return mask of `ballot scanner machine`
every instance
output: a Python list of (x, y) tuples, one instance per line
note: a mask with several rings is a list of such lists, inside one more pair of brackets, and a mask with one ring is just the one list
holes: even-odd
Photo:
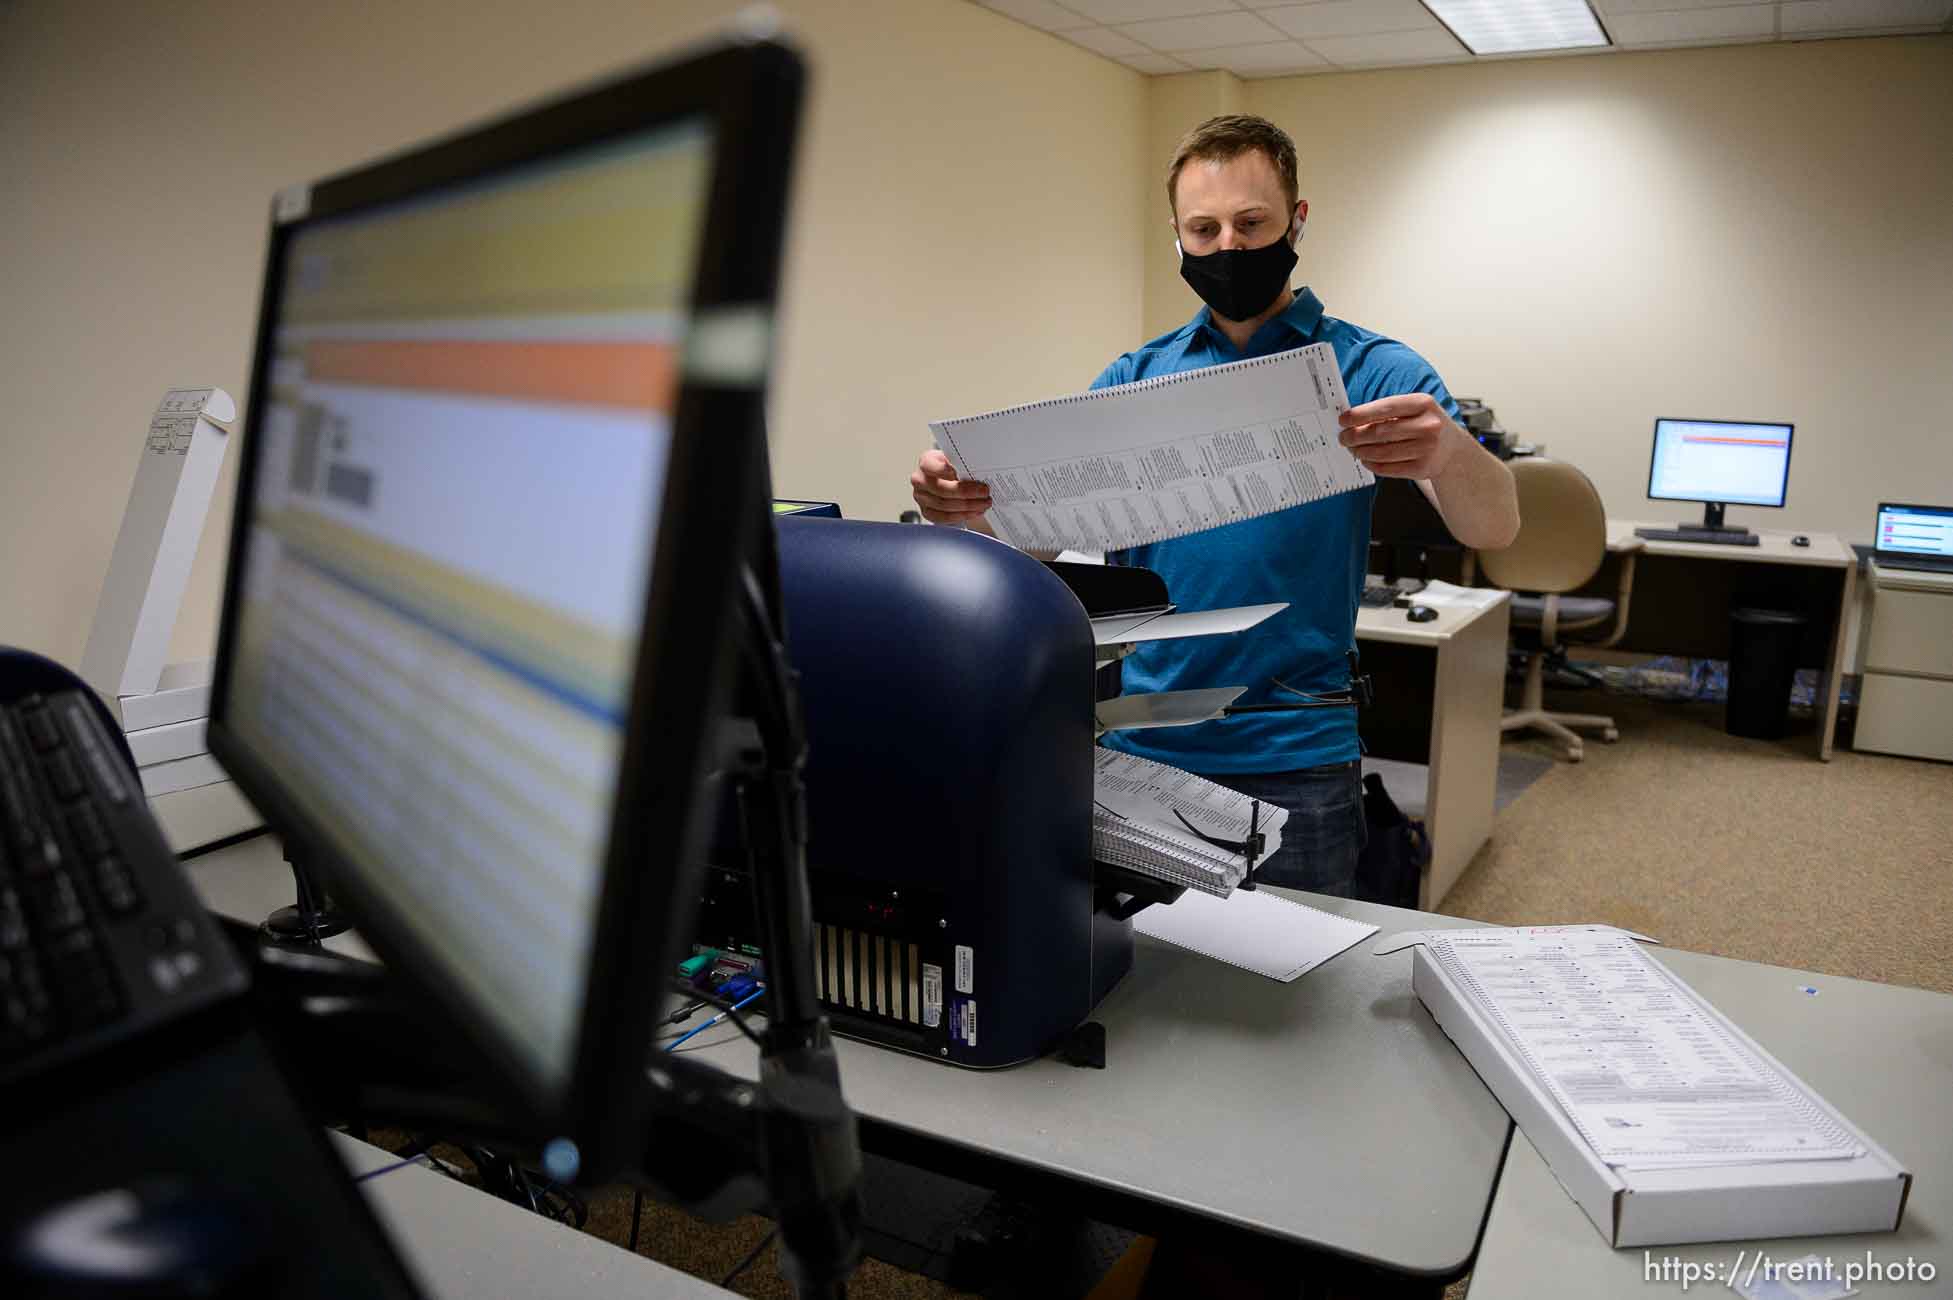
[[(997, 1068), (1035, 1058), (1063, 1044), (1133, 964), (1135, 912), (1177, 898), (1182, 888), (1093, 860), (1094, 741), (1117, 709), (1136, 716), (1186, 711), (1186, 700), (1135, 709), (1132, 701), (1098, 701), (1100, 672), (1166, 614), (1166, 589), (1151, 572), (1048, 565), (989, 537), (954, 529), (786, 516), (776, 521), (788, 648), (799, 682), (809, 746), (806, 779), (816, 987), (836, 1031), (948, 1063)], [(701, 902), (699, 944), (761, 957), (734, 837), (721, 833)], [(1206, 618), (1203, 634), (1250, 627), (1273, 607)]]

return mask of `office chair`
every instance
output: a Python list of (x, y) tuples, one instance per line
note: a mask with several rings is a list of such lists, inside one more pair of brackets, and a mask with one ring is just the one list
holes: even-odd
[(1606, 742), (1618, 739), (1618, 731), (1611, 717), (1550, 712), (1543, 705), (1544, 670), (1548, 658), (1561, 651), (1565, 634), (1598, 628), (1611, 617), (1614, 623), (1601, 640), (1582, 639), (1583, 643), (1602, 648), (1617, 643), (1626, 629), (1635, 561), (1632, 549), (1622, 556), (1619, 585), (1615, 599), (1567, 595), (1587, 583), (1599, 569), (1606, 552), (1606, 522), (1603, 501), (1587, 476), (1570, 464), (1535, 455), (1507, 462), (1516, 482), (1521, 523), (1518, 537), (1504, 550), (1481, 552), (1480, 563), (1488, 581), (1514, 592), (1511, 614), (1515, 642), (1530, 651), (1521, 706), (1502, 716), (1501, 731), (1537, 729), (1562, 740), (1569, 762), (1583, 759), (1582, 739), (1572, 728), (1598, 729)]

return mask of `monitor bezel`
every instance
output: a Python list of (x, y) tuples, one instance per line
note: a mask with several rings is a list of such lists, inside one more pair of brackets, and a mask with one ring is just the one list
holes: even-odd
[[(291, 798), (271, 765), (229, 725), (229, 692), (260, 449), (262, 406), (288, 242), (312, 222), (427, 193), (603, 141), (695, 120), (710, 124), (712, 161), (688, 330), (714, 312), (750, 319), (756, 308), (770, 337), (804, 72), (799, 54), (782, 42), (753, 40), (690, 53), (527, 108), (318, 183), (298, 206), (285, 194), (274, 202), (254, 347), (212, 691), (208, 747), (292, 850), (300, 853), (412, 998), (460, 1031), (455, 1037), (477, 1056), (512, 1124), (539, 1144), (561, 1136), (576, 1142), (580, 1178), (602, 1180), (635, 1162), (645, 1142), (644, 1078), (666, 975), (689, 940), (702, 871), (701, 790), (731, 682), (737, 573), (751, 530), (763, 516), (765, 360), (743, 373), (681, 365), (663, 495), (585, 984), (585, 996), (566, 1084), (552, 1089), (443, 969), (411, 960), (416, 944)], [(649, 853), (672, 853), (667, 874), (643, 870)]]
[(1932, 558), (1916, 552), (1889, 550), (1878, 545), (1880, 519), (1887, 511), (1918, 511), (1924, 513), (1945, 515), (1953, 520), (1953, 505), (1914, 504), (1895, 502), (1880, 502), (1875, 513), (1873, 551), (1874, 558), (1886, 557), (1910, 559)]
[[(1794, 425), (1788, 422), (1749, 420), (1735, 420), (1688, 417), (1656, 417), (1651, 430), (1650, 455), (1647, 494), (1648, 499), (1719, 505), (1726, 507), (1783, 509), (1787, 502), (1792, 453), (1794, 449)], [(1676, 423), (1718, 425), (1733, 427), (1759, 427), (1782, 428), (1786, 430), (1786, 459), (1778, 502), (1762, 503), (1750, 501), (1733, 501), (1705, 496), (1679, 496), (1659, 494), (1655, 491), (1655, 477), (1658, 458), (1660, 426), (1664, 423)]]

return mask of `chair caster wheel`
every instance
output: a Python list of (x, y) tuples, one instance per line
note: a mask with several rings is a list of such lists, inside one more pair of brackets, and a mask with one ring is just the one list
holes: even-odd
[(1608, 728), (1602, 734), (1602, 739), (1607, 743), (1614, 743), (1618, 741), (1619, 737), (1618, 729), (1614, 728)]
[(1566, 757), (1569, 762), (1577, 763), (1582, 761), (1584, 754), (1583, 748), (1579, 747), (1570, 747), (1566, 752)]

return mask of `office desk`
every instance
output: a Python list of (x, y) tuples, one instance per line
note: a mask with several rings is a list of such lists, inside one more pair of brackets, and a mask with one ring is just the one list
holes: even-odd
[[(870, 1150), (976, 1182), (1051, 1197), (1120, 1226), (1177, 1237), (1218, 1235), (1339, 1256), (1433, 1283), (1455, 1277), (1469, 1265), (1503, 1158), (1511, 1121), (1409, 990), (1409, 953), (1373, 959), (1368, 940), (1291, 984), (1281, 984), (1142, 937), (1134, 969), (1094, 1014), (1107, 1030), (1107, 1070), (1080, 1069), (1047, 1059), (1000, 1071), (970, 1071), (852, 1041), (839, 1042), (843, 1087)], [(189, 861), (187, 871), (213, 911), (254, 921), (290, 899), (293, 887), (276, 838), (263, 836)], [(1472, 922), (1350, 901), (1300, 896), (1317, 906), (1396, 930), (1464, 926)], [(733, 1073), (754, 1078), (756, 1052), (730, 1025), (693, 1039), (698, 1054)], [(353, 955), (366, 951), (348, 936), (327, 945)]]
[[(731, 1296), (732, 1292), (496, 1198), (426, 1168), (405, 1165), (368, 1180), (360, 1188), (431, 1300), (482, 1300), (487, 1297), (548, 1296), (564, 1299), (631, 1296), (671, 1300), (700, 1300)], [(355, 1176), (395, 1164), (395, 1156), (367, 1143), (334, 1132), (333, 1144)]]
[[(1133, 970), (1094, 1013), (1107, 1032), (1107, 1069), (1081, 1069), (1048, 1058), (1001, 1071), (969, 1071), (843, 1039), (839, 1045), (843, 1092), (860, 1119), (864, 1147), (893, 1158), (1078, 1210), (1104, 1222), (1167, 1237), (1245, 1239), (1345, 1257), (1435, 1284), (1468, 1267), (1511, 1126), (1505, 1113), (1411, 993), (1409, 954), (1370, 957), (1368, 940), (1290, 984), (1281, 984), (1142, 937)], [(1471, 924), (1394, 908), (1300, 895), (1315, 906), (1398, 930)], [(700, 1054), (729, 1071), (752, 1077), (756, 1055), (734, 1032), (720, 1028)]]
[(1828, 762), (1832, 752), (1846, 653), (1844, 626), (1853, 601), (1857, 559), (1850, 547), (1831, 534), (1811, 533), (1809, 547), (1793, 547), (1791, 531), (1756, 529), (1760, 544), (1754, 547), (1639, 539), (1635, 527), (1675, 527), (1674, 523), (1608, 519), (1609, 561), (1580, 594), (1612, 598), (1617, 591), (1619, 553), (1638, 548), (1629, 623), (1616, 649), (1728, 660), (1730, 649), (1729, 612), (1732, 607), (1753, 606), (1801, 611), (1810, 621), (1799, 649), (1798, 666), (1819, 670), (1817, 757)]
[(1435, 622), (1410, 623), (1405, 609), (1363, 609), (1358, 611), (1357, 636), (1364, 670), (1372, 675), (1377, 693), (1376, 705), (1359, 713), (1358, 724), (1367, 754), (1428, 767), (1424, 817), (1433, 855), (1420, 887), (1419, 908), (1435, 910), (1489, 836), (1494, 815), (1510, 610), (1510, 594), (1501, 592), (1488, 608), (1440, 606)]
[[(1649, 950), (1891, 1153), (1915, 1178), (1898, 1232), (1613, 1250), (1555, 1180), (1532, 1144), (1516, 1131), (1473, 1274), (1469, 1294), (1496, 1300), (1632, 1297), (1681, 1293), (1679, 1275), (1662, 1280), (1648, 1271), (1666, 1259), (1728, 1267), (1745, 1250), (1745, 1273), (1759, 1251), (1786, 1263), (1813, 1253), (1838, 1261), (1872, 1259), (1889, 1264), (1911, 1259), (1934, 1264), (1938, 1278), (1898, 1285), (1863, 1284), (1863, 1294), (1922, 1297), (1953, 1294), (1953, 996), (1653, 947)], [(1701, 1289), (1702, 1294), (1728, 1295), (1722, 1274)]]

